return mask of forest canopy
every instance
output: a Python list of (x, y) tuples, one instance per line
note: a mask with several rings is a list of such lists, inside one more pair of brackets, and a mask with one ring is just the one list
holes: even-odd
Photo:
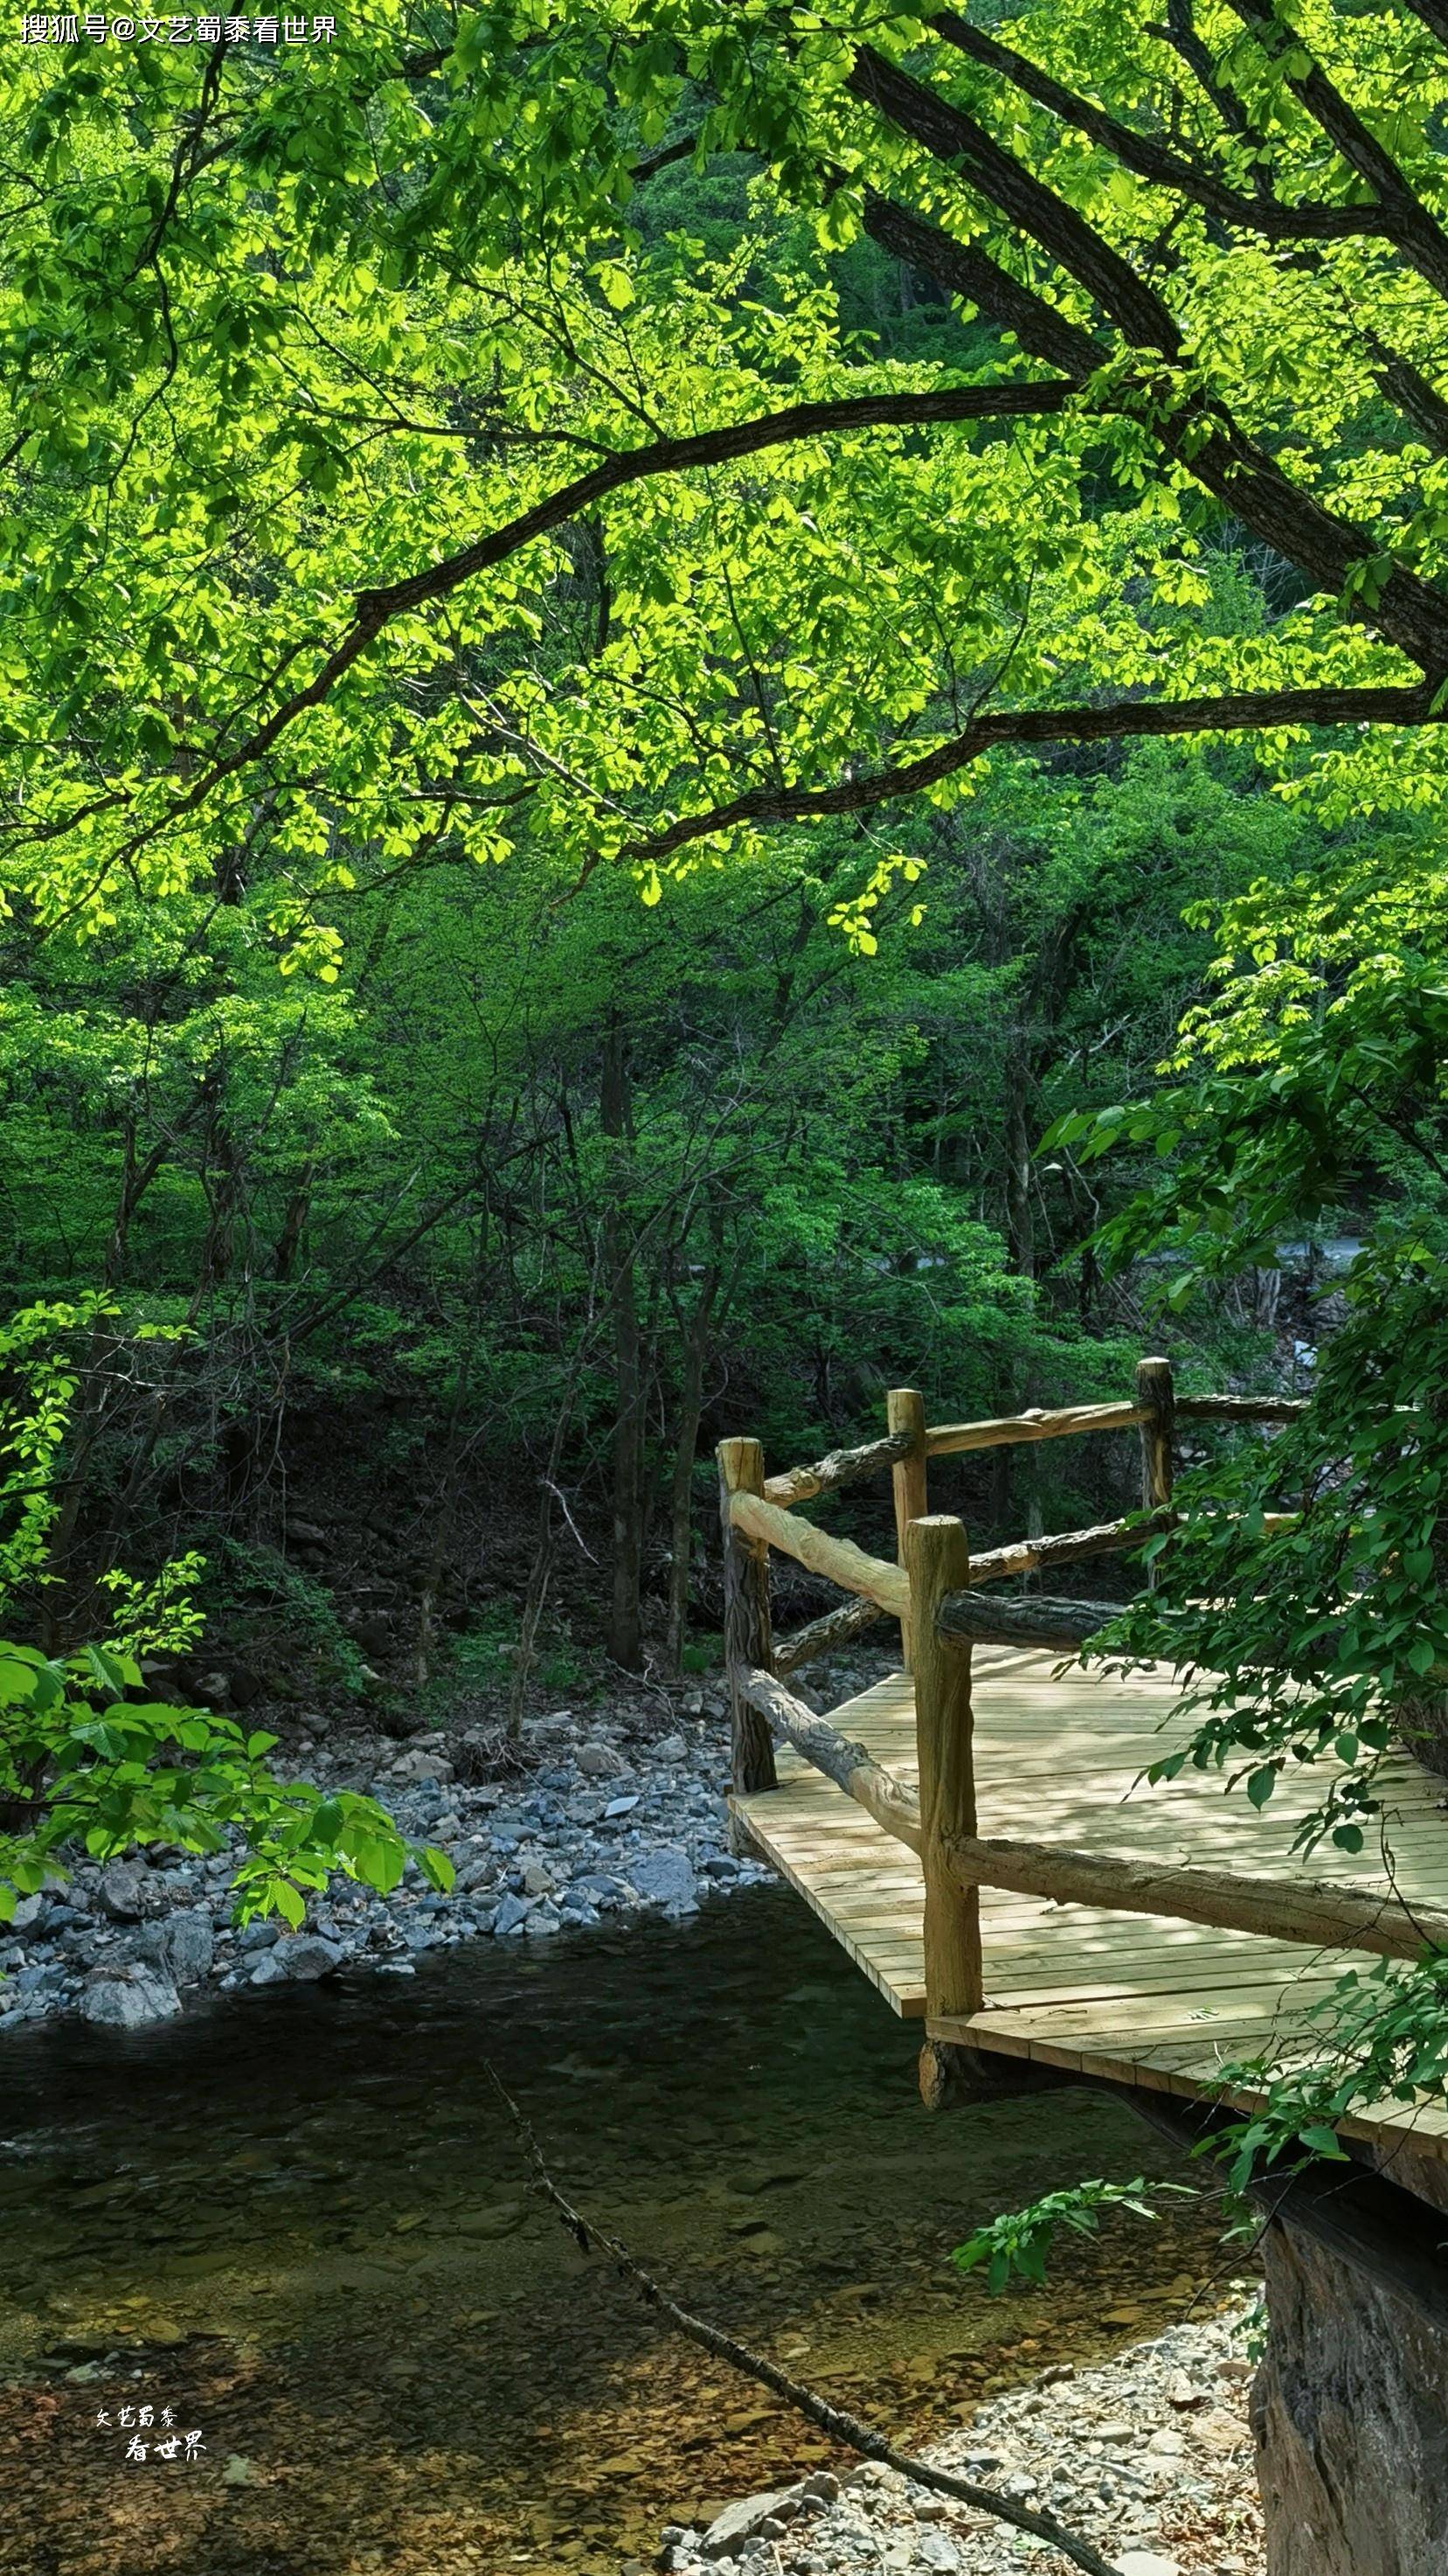
[[(1245, 1515), (1213, 1582), (1260, 1585), (1274, 1642), (1309, 1561), (1327, 1584), (1286, 1645), (1313, 1715), (1261, 1705), (1257, 1638), (1201, 1626), (1201, 1532), (1166, 1551), (1152, 1607), (1230, 1680), (1215, 1759), (1256, 1726), (1260, 1794), (1292, 1755), (1337, 1744), (1354, 1784), (1324, 1819), (1349, 1835), (1370, 1809), (1363, 1702), (1389, 1676), (1436, 1684), (1443, 1178), (1441, 728), (1448, 679), (1443, 12), (1227, 0), (892, 9), (529, 0), (467, 13), (383, 6), (312, 45), (45, 42), (6, 56), (0, 183), (1, 438), (11, 499), (0, 558), (4, 1179), (14, 1303), (104, 1294), (80, 1359), (80, 1432), (43, 1584), (61, 1631), (90, 1617), (107, 1574), (201, 1545), (214, 1611), (247, 1633), (279, 1602), (343, 1689), (363, 1670), (340, 1604), (379, 1509), (395, 1574), (367, 1688), (418, 1690), (479, 1616), (520, 1622), (523, 1668), (561, 1562), (607, 1606), (607, 1646), (627, 1666), (711, 1623), (699, 1457), (745, 1414), (782, 1450), (877, 1428), (883, 1386), (922, 1381), (961, 1411), (1117, 1390), (1148, 1334), (1209, 1373), (1313, 1368), (1324, 1330), (1283, 1276), (1284, 1249), (1335, 1232), (1358, 1246), (1307, 1430), (1235, 1464)], [(1080, 1508), (1059, 1467), (1024, 1458), (965, 1497), (992, 1529)], [(352, 1571), (297, 1560), (295, 1498), (352, 1476)], [(1320, 1521), (1269, 1547), (1252, 1520), (1287, 1474)], [(1364, 1426), (1418, 1421), (1399, 1488)], [(479, 1531), (505, 1488), (517, 1522), (485, 1577)]]

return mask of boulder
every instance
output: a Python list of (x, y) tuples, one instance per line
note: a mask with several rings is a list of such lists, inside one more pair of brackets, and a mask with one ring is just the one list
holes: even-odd
[(689, 1748), (684, 1737), (678, 1733), (673, 1733), (658, 1742), (653, 1748), (654, 1758), (661, 1762), (678, 1763), (687, 1758)]
[(701, 2545), (704, 2556), (719, 2559), (732, 2559), (741, 2555), (747, 2543), (761, 2532), (763, 2525), (788, 2519), (798, 2502), (798, 2489), (761, 2492), (736, 2501), (715, 2518), (704, 2533)]
[(200, 1909), (177, 1913), (143, 1932), (138, 1947), (140, 1956), (170, 1976), (177, 1985), (193, 1984), (210, 1974), (214, 1953), (214, 1935), (209, 1915)]
[(89, 2022), (130, 2030), (178, 2015), (182, 2007), (175, 1986), (162, 1969), (143, 1962), (133, 1962), (128, 1968), (102, 1971), (88, 1979), (81, 1998), (81, 2013)]
[(391, 1776), (403, 1784), (427, 1782), (446, 1783), (454, 1779), (454, 1766), (439, 1753), (419, 1748), (401, 1757), (392, 1765)]
[(209, 1916), (201, 1908), (174, 1915), (163, 1928), (166, 1963), (176, 1983), (182, 1986), (201, 1981), (210, 1974), (214, 1956), (214, 1934)]

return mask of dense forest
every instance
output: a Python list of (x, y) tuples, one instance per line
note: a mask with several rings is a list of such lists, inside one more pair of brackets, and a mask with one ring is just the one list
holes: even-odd
[[(717, 1721), (726, 1599), (715, 1444), (755, 1435), (771, 1469), (880, 1437), (890, 1388), (954, 1422), (1129, 1396), (1143, 1354), (1166, 1355), (1179, 1393), (1301, 1398), (1263, 1440), (1229, 1416), (1180, 1434), (1173, 1515), (1083, 1590), (1120, 1606), (1094, 1654), (1186, 1671), (1193, 1737), (1158, 1774), (1218, 1773), (1252, 1816), (1311, 1770), (1293, 1863), (1385, 1853), (1392, 1763), (1448, 1746), (1445, 871), (1439, 824), (1448, 669), (1448, 21), (1434, 0), (1175, 0), (1102, 14), (1089, 0), (973, 0), (960, 11), (754, 0), (500, 0), (471, 11), (386, 0), (363, 23), (173, 20), (170, 41), (29, 18), (0, 75), (0, 904), (0, 1596), (0, 1909), (68, 1939), (63, 1871), (231, 1851), (238, 1934), (333, 1936), (332, 1902), (459, 1886), (447, 1753), (418, 1754), (426, 1796), (393, 1814), (374, 1746), (472, 1727), (471, 1785), (496, 1800), (549, 1764), (622, 1768), (609, 1712)], [(1443, 2094), (1448, 1956), (1431, 1938), (1337, 1995), (1328, 2051), (1308, 2074), (1263, 2061), (1256, 2121), (1231, 2131), (1234, 2179), (1346, 2160), (1339, 2124)], [(1142, 1501), (1136, 1441), (983, 1446), (934, 1476), (930, 1499), (983, 1547), (1119, 1518)], [(1269, 2525), (1272, 2576), (1429, 2576), (1406, 2521), (1369, 2567), (1352, 2504), (1308, 2469)], [(496, 1931), (558, 1930), (555, 1882), (518, 1834), (482, 1888)], [(1426, 2354), (1390, 2363), (1381, 2319), (1355, 2358), (1393, 2421), (1442, 2370), (1441, 2316)], [(881, 1504), (856, 1488), (814, 1506), (820, 1527), (882, 1545)], [(834, 1596), (796, 1564), (775, 1565), (776, 1607), (806, 1621)], [(1448, 2511), (1428, 2400), (1412, 2510)], [(1310, 2339), (1275, 2280), (1279, 2394)], [(1318, 2512), (1328, 2535), (1310, 2572), (1288, 2530)], [(1337, 2282), (1299, 2293), (1319, 2324), (1352, 2304)], [(606, 1876), (562, 1920), (596, 1926)]]

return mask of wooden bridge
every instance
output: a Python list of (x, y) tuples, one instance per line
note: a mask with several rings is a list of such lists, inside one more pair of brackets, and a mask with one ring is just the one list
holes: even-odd
[[(1231, 2061), (1266, 2057), (1278, 2068), (1309, 2062), (1317, 2046), (1310, 2010), (1364, 1954), (1409, 1957), (1448, 1941), (1448, 1786), (1405, 1753), (1391, 1756), (1378, 1779), (1392, 1876), (1368, 1854), (1331, 1853), (1317, 1876), (1290, 1849), (1294, 1829), (1321, 1798), (1307, 1765), (1287, 1772), (1264, 1810), (1226, 1793), (1220, 1775), (1187, 1768), (1168, 1786), (1147, 1787), (1141, 1774), (1191, 1737), (1171, 1671), (1153, 1667), (1124, 1678), (1086, 1669), (1072, 1653), (1108, 1614), (1100, 1604), (993, 1596), (992, 1582), (1139, 1546), (1154, 1526), (1170, 1526), (1175, 1427), (1180, 1420), (1284, 1422), (1303, 1408), (1283, 1398), (1176, 1398), (1168, 1362), (1142, 1362), (1133, 1401), (931, 1427), (914, 1390), (890, 1394), (887, 1437), (766, 1480), (758, 1442), (729, 1439), (719, 1448), (736, 1815), (741, 1830), (802, 1897), (898, 2013), (925, 2021), (921, 2091), (937, 2100), (955, 2052), (985, 2052), (1211, 2103), (1252, 2099), (1221, 2080)], [(1100, 1431), (1140, 1432), (1144, 1514), (971, 1557), (962, 1523), (928, 1513), (928, 1460), (949, 1453)], [(821, 1718), (787, 1688), (787, 1677), (885, 1616), (901, 1621), (902, 1669)], [(893, 1481), (898, 1557), (891, 1563), (805, 1520), (797, 1506), (840, 1484), (887, 1470)], [(767, 1560), (772, 1547), (842, 1589), (847, 1603), (787, 1639), (772, 1638)], [(1342, 2124), (1344, 2133), (1448, 2156), (1448, 2111), (1387, 2101)]]

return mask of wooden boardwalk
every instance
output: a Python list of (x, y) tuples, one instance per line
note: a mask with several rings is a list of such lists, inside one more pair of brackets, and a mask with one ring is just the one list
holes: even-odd
[[(1147, 1915), (1103, 1911), (981, 1888), (985, 2008), (970, 2018), (927, 2020), (931, 2036), (1193, 2097), (1221, 2098), (1220, 2067), (1270, 2050), (1277, 2063), (1300, 2063), (1312, 2050), (1303, 2019), (1349, 1965), (1371, 1965), (1361, 1953), (1329, 1952)], [(1216, 1867), (1335, 1879), (1367, 1890), (1387, 1889), (1379, 1854), (1344, 1855), (1323, 1844), (1305, 1862), (1289, 1850), (1294, 1826), (1321, 1798), (1321, 1780), (1310, 1767), (1288, 1771), (1260, 1813), (1219, 1774), (1188, 1770), (1174, 1782), (1149, 1789), (1138, 1776), (1190, 1731), (1172, 1712), (1178, 1691), (1166, 1672), (1108, 1680), (1046, 1654), (977, 1648), (973, 1660), (976, 1788), (981, 1832)], [(901, 2016), (924, 2017), (921, 1863), (838, 1787), (787, 1749), (778, 1755), (779, 1787), (733, 1801), (752, 1838)], [(1393, 1756), (1383, 1775), (1386, 1833), (1397, 1888), (1405, 1900), (1448, 1904), (1448, 1786), (1405, 1756)], [(916, 1777), (914, 1694), (910, 1676), (898, 1672), (831, 1713), (831, 1722), (913, 1787)], [(1343, 2130), (1448, 2155), (1448, 2112), (1383, 2103)]]

